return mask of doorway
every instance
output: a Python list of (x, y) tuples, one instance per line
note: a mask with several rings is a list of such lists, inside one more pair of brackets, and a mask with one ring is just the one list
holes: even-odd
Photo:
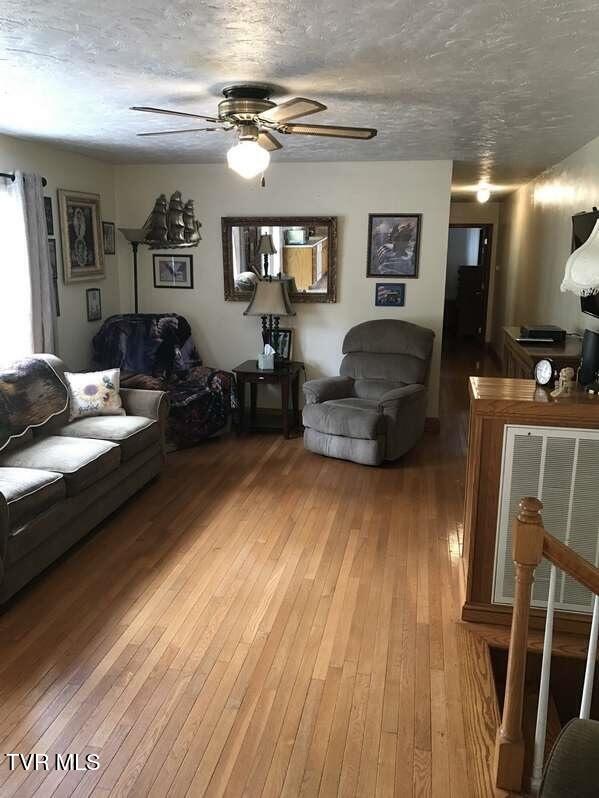
[(445, 293), (444, 324), (444, 339), (458, 341), (469, 339), (484, 345), (485, 339), (490, 268), (492, 231), (493, 224), (449, 224), (449, 231)]

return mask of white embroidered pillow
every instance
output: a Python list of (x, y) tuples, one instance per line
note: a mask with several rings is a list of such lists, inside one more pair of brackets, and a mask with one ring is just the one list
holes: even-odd
[(119, 391), (120, 385), (120, 369), (113, 369), (109, 370), (86, 373), (74, 373), (64, 372), (69, 387), (70, 409), (70, 421), (81, 417), (105, 415), (125, 415)]

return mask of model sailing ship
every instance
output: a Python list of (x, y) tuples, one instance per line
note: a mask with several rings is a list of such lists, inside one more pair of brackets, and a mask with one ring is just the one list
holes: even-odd
[(144, 242), (152, 249), (196, 247), (201, 239), (200, 231), (201, 223), (195, 219), (194, 202), (190, 198), (184, 205), (180, 191), (175, 191), (167, 202), (166, 195), (162, 194), (158, 197), (151, 212), (143, 226), (145, 234)]

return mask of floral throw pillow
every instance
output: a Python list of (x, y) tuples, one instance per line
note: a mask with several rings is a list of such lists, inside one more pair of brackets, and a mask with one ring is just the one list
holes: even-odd
[(74, 373), (64, 372), (69, 387), (70, 409), (70, 421), (83, 417), (105, 415), (125, 415), (119, 391), (120, 385), (120, 369), (109, 370), (87, 373)]

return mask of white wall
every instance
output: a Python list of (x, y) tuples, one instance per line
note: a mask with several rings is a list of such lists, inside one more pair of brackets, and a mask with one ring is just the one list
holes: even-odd
[[(59, 275), (58, 284), (61, 312), (58, 322), (58, 353), (72, 370), (81, 370), (90, 367), (90, 341), (102, 322), (87, 322), (85, 292), (87, 288), (97, 287), (101, 288), (103, 317), (119, 312), (120, 302), (116, 256), (105, 256), (106, 278), (87, 283), (65, 284), (62, 278), (62, 257), (57, 195), (58, 187), (100, 194), (104, 221), (115, 221), (114, 169), (111, 165), (39, 143), (0, 135), (0, 171), (12, 172), (16, 169), (40, 174), (48, 180), (44, 194), (52, 198)], [(117, 246), (124, 246), (123, 241), (118, 241)]]
[[(343, 335), (353, 324), (373, 318), (397, 317), (433, 328), (437, 336), (431, 379), (429, 415), (438, 415), (438, 387), (452, 162), (446, 161), (272, 164), (267, 173), (267, 187), (261, 190), (256, 181), (247, 182), (228, 170), (224, 164), (119, 167), (116, 172), (117, 215), (120, 226), (141, 226), (160, 192), (168, 195), (177, 189), (195, 200), (196, 216), (201, 220), (203, 241), (194, 251), (194, 290), (153, 289), (151, 252), (140, 247), (140, 310), (147, 312), (176, 311), (188, 317), (205, 363), (229, 369), (247, 358), (256, 356), (261, 341), (256, 318), (243, 318), (243, 303), (224, 301), (221, 238), (221, 217), (243, 215), (334, 215), (338, 217), (338, 302), (334, 304), (296, 305), (297, 315), (288, 323), (295, 328), (294, 357), (306, 361), (309, 378), (338, 373)], [(392, 212), (423, 213), (419, 279), (406, 281), (406, 306), (400, 309), (374, 308), (375, 279), (366, 279), (368, 213)], [(132, 309), (131, 273), (132, 267), (131, 251), (121, 238), (119, 245), (122, 310)]]
[(487, 307), (487, 317), (485, 341), (491, 341), (494, 327), (495, 308), (496, 302), (495, 293), (498, 274), (501, 267), (497, 256), (498, 246), (501, 204), (497, 202), (489, 202), (485, 203), (452, 201), (450, 209), (450, 224), (489, 224), (493, 225), (491, 253), (490, 276)]
[(566, 261), (571, 251), (572, 215), (599, 205), (599, 137), (592, 141), (515, 192), (507, 199), (501, 215), (500, 248), (498, 256), (502, 266), (497, 288), (497, 311), (493, 337), (496, 347), (501, 347), (501, 327), (507, 325), (529, 323), (550, 323), (559, 325), (570, 331), (581, 332), (584, 328), (599, 329), (599, 323), (591, 317), (581, 314), (579, 298), (570, 293), (562, 294), (560, 288)]

